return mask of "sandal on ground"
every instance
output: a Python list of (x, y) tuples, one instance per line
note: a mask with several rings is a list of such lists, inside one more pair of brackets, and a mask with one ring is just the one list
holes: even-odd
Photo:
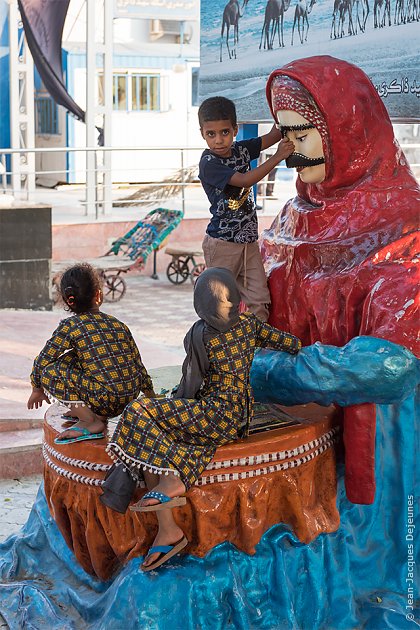
[(73, 438), (64, 438), (56, 437), (54, 441), (55, 444), (68, 444), (87, 440), (100, 439), (104, 438), (104, 433), (93, 433), (86, 428), (74, 427), (70, 427), (66, 430), (71, 431), (77, 431), (83, 434)]
[[(154, 491), (150, 491), (145, 494), (136, 504), (130, 506), (130, 510), (140, 512), (159, 511), (165, 509), (181, 506), (186, 504), (186, 500), (185, 496), (170, 498), (165, 494), (158, 492)], [(159, 501), (159, 503), (145, 506), (141, 505), (145, 499), (155, 499)]]
[(141, 565), (142, 572), (147, 572), (157, 568), (160, 566), (172, 557), (180, 552), (183, 548), (187, 546), (188, 541), (184, 535), (182, 539), (173, 545), (161, 546), (155, 546), (150, 548), (146, 556), (145, 560), (150, 556), (155, 553), (159, 553), (160, 554), (157, 560), (153, 563), (147, 566)]

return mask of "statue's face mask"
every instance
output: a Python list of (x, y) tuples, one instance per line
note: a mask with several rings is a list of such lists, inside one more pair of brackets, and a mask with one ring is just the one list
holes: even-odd
[(325, 161), (321, 136), (315, 126), (298, 113), (291, 110), (281, 110), (275, 113), (278, 121), (277, 127), (281, 129), (283, 136), (294, 142), (295, 146), (295, 151), (286, 160), (286, 166), (289, 168), (296, 168), (298, 174), (301, 180), (305, 183), (321, 183), (325, 178)]

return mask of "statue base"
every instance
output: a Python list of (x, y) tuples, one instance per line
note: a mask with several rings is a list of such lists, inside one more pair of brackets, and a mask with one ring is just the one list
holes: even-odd
[[(334, 406), (324, 407), (314, 404), (287, 407), (257, 404), (256, 412), (249, 437), (221, 447), (197, 484), (187, 492), (187, 505), (174, 509), (174, 518), (190, 541), (186, 553), (201, 557), (217, 545), (229, 541), (242, 551), (252, 554), (264, 533), (275, 524), (286, 523), (302, 543), (309, 543), (321, 533), (331, 533), (338, 529), (340, 520), (336, 505), (336, 443), (339, 435), (340, 413)], [(123, 564), (147, 551), (158, 531), (155, 513), (136, 513), (129, 510), (123, 515), (108, 509), (99, 500), (103, 478), (112, 463), (105, 451), (108, 438), (65, 445), (54, 445), (54, 439), (62, 429), (62, 407), (54, 403), (45, 414), (43, 446), (45, 491), (50, 511), (67, 544), (87, 572), (106, 581)], [(116, 421), (109, 421), (108, 434), (112, 435)], [(136, 501), (144, 494), (145, 488), (138, 487)]]

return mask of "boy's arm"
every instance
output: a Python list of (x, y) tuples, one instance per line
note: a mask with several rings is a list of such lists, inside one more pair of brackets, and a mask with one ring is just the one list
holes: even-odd
[(259, 166), (245, 173), (235, 172), (229, 180), (229, 184), (241, 188), (249, 188), (263, 179), (274, 168), (284, 159), (293, 153), (294, 149), (294, 143), (286, 138), (283, 138), (279, 143), (275, 154), (269, 158)]
[(261, 136), (261, 149), (262, 151), (281, 141), (282, 137), (281, 129), (277, 129), (274, 124), (272, 128), (268, 133)]

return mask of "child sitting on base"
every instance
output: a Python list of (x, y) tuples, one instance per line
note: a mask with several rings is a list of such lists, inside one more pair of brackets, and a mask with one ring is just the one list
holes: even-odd
[[(221, 267), (229, 269), (234, 275), (243, 301), (251, 311), (263, 321), (267, 321), (270, 298), (258, 244), (258, 224), (252, 186), (261, 180), (284, 159), (294, 152), (294, 144), (286, 138), (282, 138), (281, 131), (274, 126), (268, 133), (260, 137), (233, 142), (238, 130), (235, 104), (225, 97), (210, 97), (201, 104), (198, 114), (201, 133), (209, 148), (202, 153), (199, 166), (199, 177), (209, 200), (212, 217), (207, 229), (203, 244), (205, 262), (207, 267)], [(258, 157), (262, 151), (276, 143), (279, 142), (276, 152), (268, 159), (255, 169), (250, 170), (250, 162)]]
[(121, 413), (127, 404), (137, 398), (141, 391), (150, 396), (154, 396), (153, 384), (142, 362), (138, 348), (127, 326), (114, 317), (99, 311), (103, 298), (100, 280), (94, 269), (89, 264), (83, 263), (69, 268), (63, 273), (60, 284), (60, 293), (68, 309), (73, 312), (72, 316), (61, 321), (59, 325), (34, 362), (31, 375), (32, 391), (27, 404), (28, 409), (41, 407), (43, 401), (50, 402), (50, 397), (69, 407), (72, 416), (76, 418), (76, 424), (59, 435), (55, 441), (58, 445), (104, 437), (105, 420)]
[(269, 326), (250, 313), (239, 315), (240, 295), (231, 271), (221, 268), (211, 268), (204, 271), (198, 278), (194, 287), (194, 307), (199, 318), (183, 339), (187, 355), (182, 368), (183, 377), (174, 397), (161, 399), (144, 398), (134, 401), (125, 408), (107, 449), (112, 459), (116, 462), (107, 475), (100, 500), (111, 508), (124, 513), (135, 490), (135, 479), (143, 477), (149, 490), (131, 510), (143, 512), (156, 511), (159, 528), (153, 544), (141, 566), (142, 571), (156, 569), (186, 546), (187, 540), (172, 514), (172, 508), (186, 504), (183, 494), (196, 483), (214, 455), (216, 448), (247, 434), (253, 411), (253, 400), (250, 382), (250, 370), (256, 347), (264, 347), (295, 354), (301, 349), (301, 341), (292, 335)]

